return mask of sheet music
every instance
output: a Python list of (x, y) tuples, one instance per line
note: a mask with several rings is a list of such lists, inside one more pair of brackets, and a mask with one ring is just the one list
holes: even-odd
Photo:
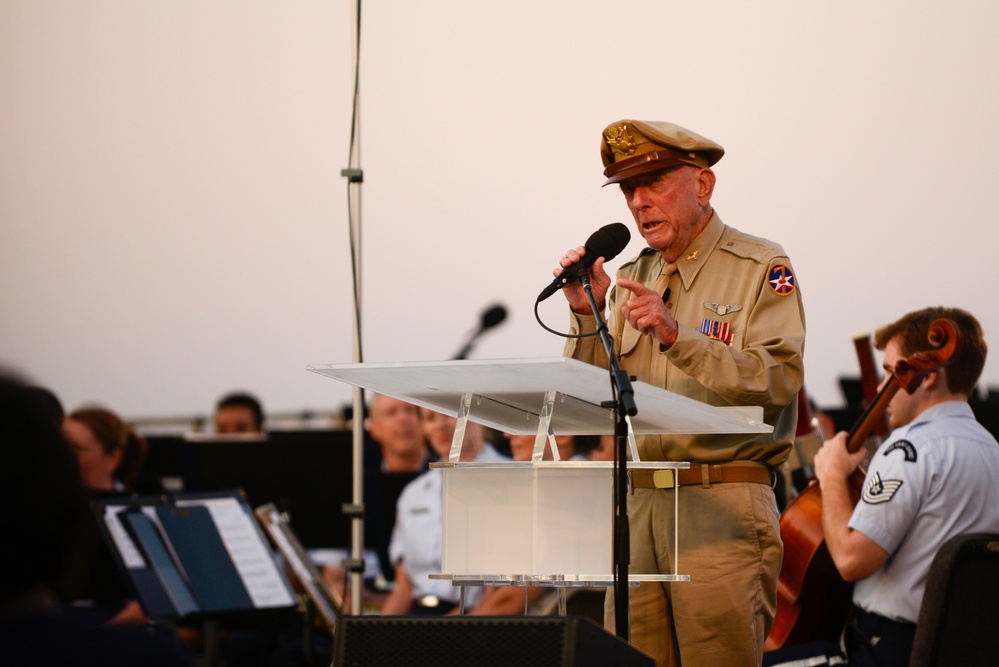
[(133, 569), (141, 569), (147, 567), (146, 561), (121, 522), (118, 513), (126, 509), (126, 506), (115, 506), (109, 505), (105, 507), (104, 521), (126, 568)]
[(283, 580), (252, 518), (235, 498), (213, 498), (209, 499), (176, 500), (176, 506), (203, 505), (207, 508), (256, 608), (282, 607), (295, 604), (295, 600)]

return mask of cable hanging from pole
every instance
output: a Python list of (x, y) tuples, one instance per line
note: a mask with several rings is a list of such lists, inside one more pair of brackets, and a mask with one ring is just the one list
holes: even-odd
[(364, 359), (361, 351), (360, 284), (360, 196), (355, 204), (353, 196), (354, 186), (363, 183), (363, 171), (360, 164), (359, 62), (360, 57), (361, 15), (361, 0), (355, 0), (356, 21), (354, 26), (353, 81), (352, 107), (348, 162), (348, 167), (341, 170), (341, 176), (347, 178), (348, 223), (350, 240), (354, 311), (354, 324), (357, 334), (358, 358), (354, 360), (360, 363)]

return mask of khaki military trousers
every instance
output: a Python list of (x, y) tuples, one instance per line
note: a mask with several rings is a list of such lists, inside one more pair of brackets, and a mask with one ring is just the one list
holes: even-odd
[[(690, 582), (644, 582), (638, 587), (629, 587), (630, 633), (632, 644), (654, 657), (658, 666), (707, 667), (730, 667), (760, 665), (764, 642), (772, 625), (776, 606), (776, 586), (783, 553), (779, 532), (779, 517), (772, 489), (766, 484), (738, 482), (701, 486), (684, 486), (679, 489), (679, 540), (677, 572), (673, 572), (674, 550), (674, 490), (638, 489), (628, 496), (631, 537), (631, 574), (690, 574)], [(605, 626), (614, 633), (614, 590), (609, 588), (605, 606)]]

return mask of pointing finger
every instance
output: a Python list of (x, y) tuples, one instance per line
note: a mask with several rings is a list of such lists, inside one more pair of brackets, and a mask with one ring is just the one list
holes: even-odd
[(637, 297), (638, 297), (648, 294), (653, 294), (653, 291), (642, 283), (622, 278), (617, 279), (617, 285), (632, 292)]

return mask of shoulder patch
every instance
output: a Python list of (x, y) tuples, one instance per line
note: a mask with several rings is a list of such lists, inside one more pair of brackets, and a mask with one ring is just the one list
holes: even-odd
[(880, 475), (876, 472), (865, 486), (862, 495), (862, 500), (866, 503), (874, 505), (889, 502), (903, 484), (903, 480), (881, 480)]
[(883, 456), (888, 456), (892, 451), (901, 450), (904, 454), (904, 460), (908, 462), (917, 462), (917, 452), (913, 444), (906, 440), (900, 440), (895, 442), (884, 451)]
[(790, 268), (783, 264), (774, 264), (769, 271), (767, 280), (772, 291), (779, 296), (788, 296), (794, 293), (796, 286), (795, 278)]

